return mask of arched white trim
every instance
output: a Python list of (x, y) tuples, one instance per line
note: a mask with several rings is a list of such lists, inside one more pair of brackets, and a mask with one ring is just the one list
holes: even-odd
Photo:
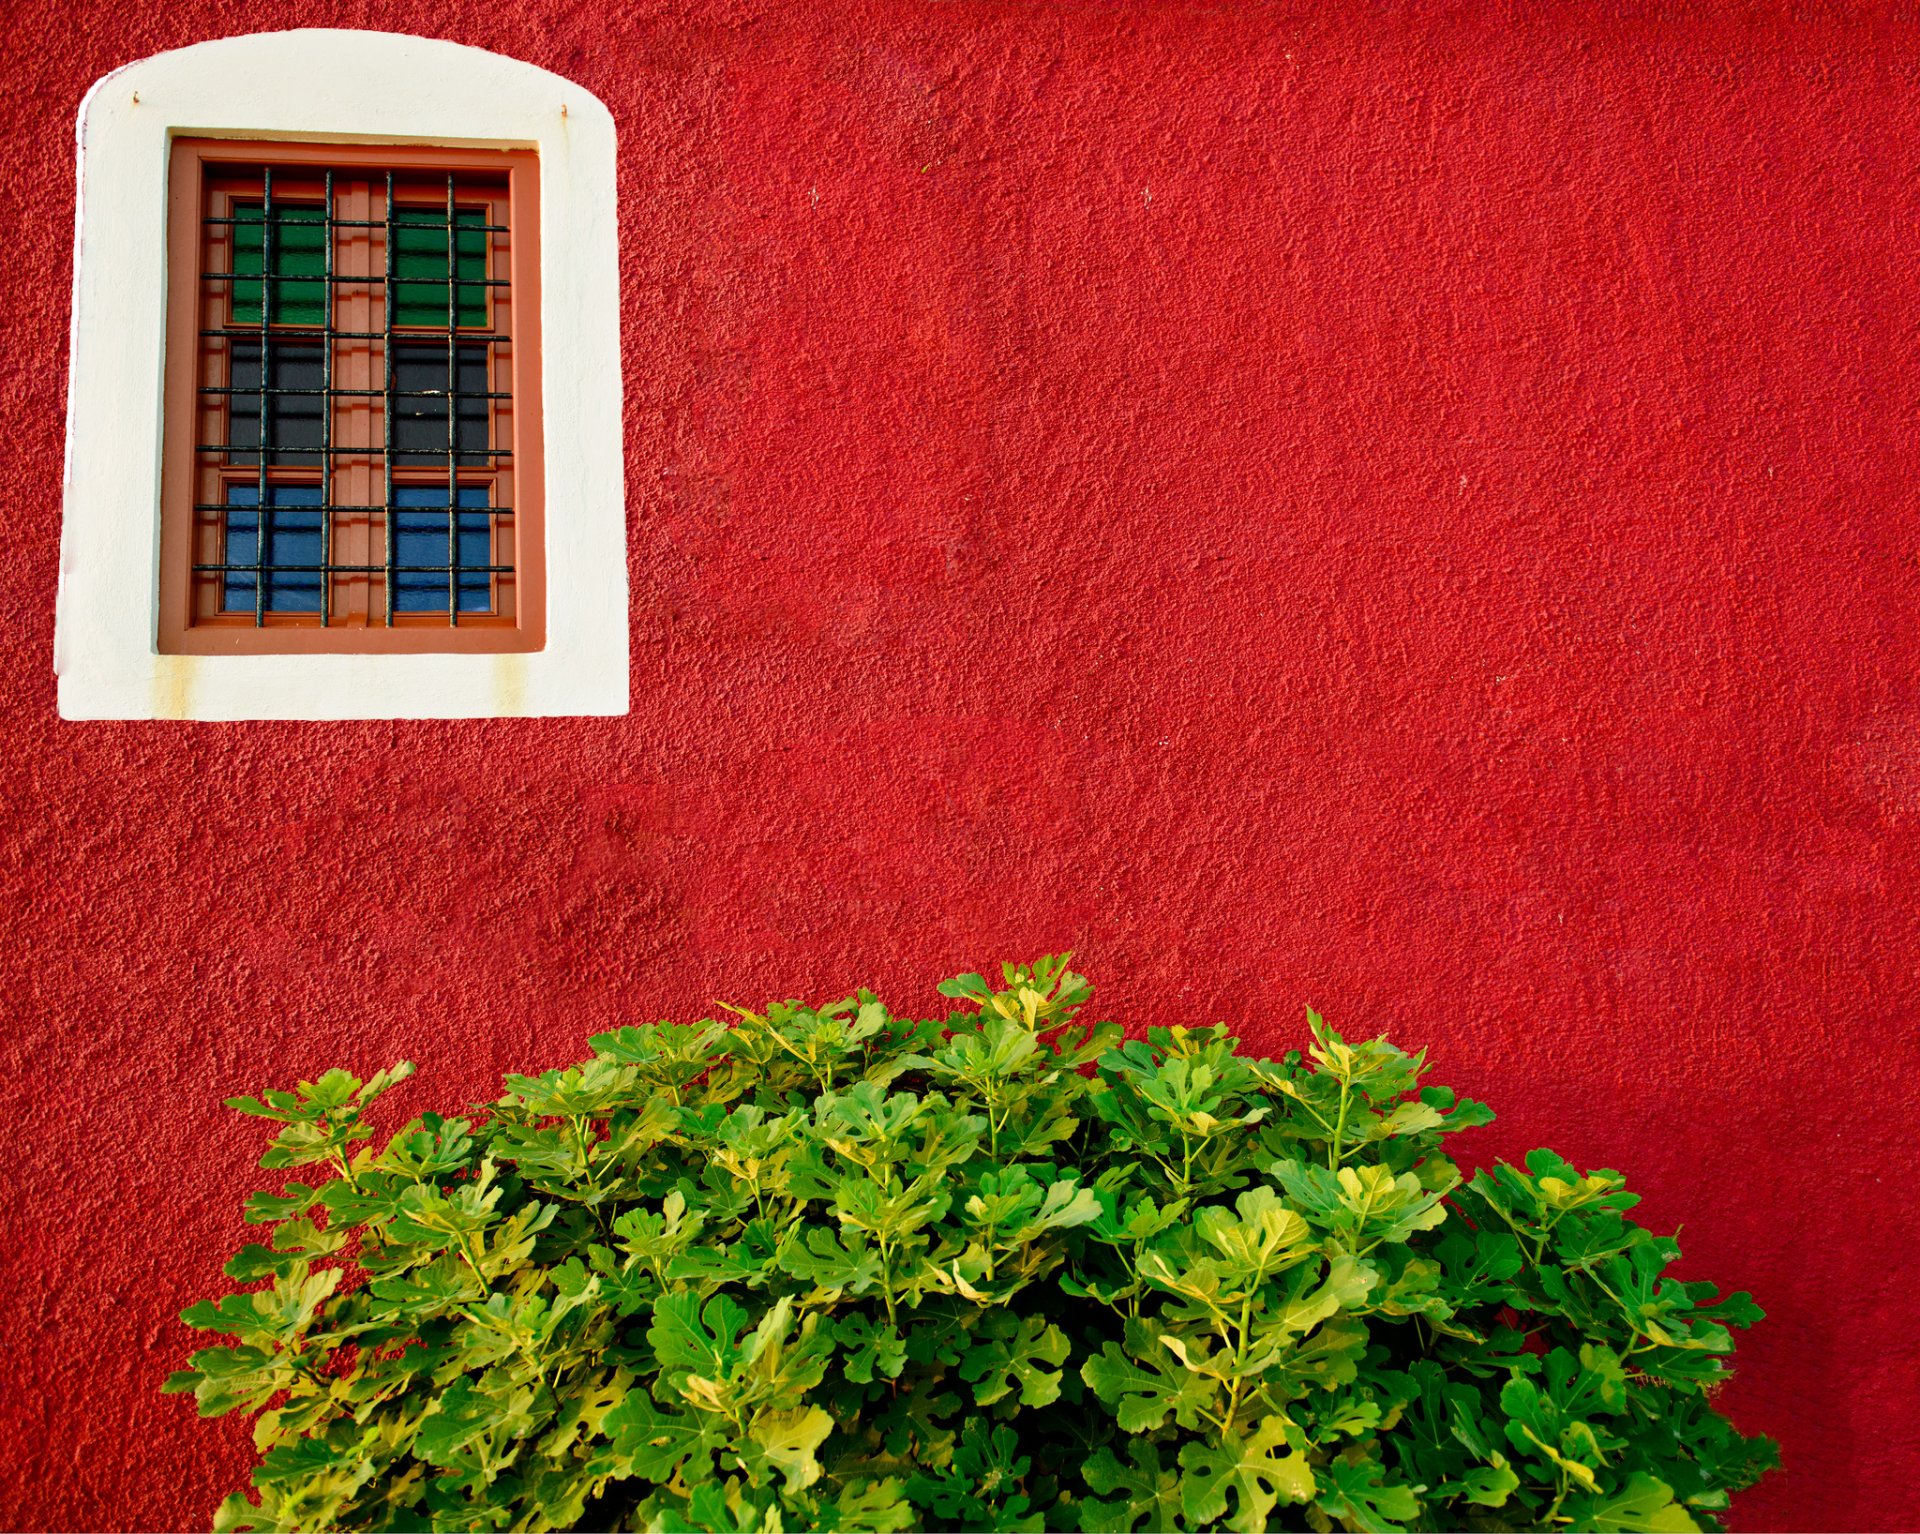
[[(158, 55), (108, 74), (81, 104), (64, 517), (55, 658), (61, 715), (68, 718), (369, 718), (619, 714), (628, 708), (628, 623), (621, 406), (614, 123), (605, 106), (583, 88), (529, 64), (439, 40), (374, 32), (310, 29), (232, 37)], [(171, 138), (187, 136), (532, 147), (540, 154), (541, 308), (548, 614), (546, 648), (532, 654), (160, 655), (156, 644), (168, 157)]]

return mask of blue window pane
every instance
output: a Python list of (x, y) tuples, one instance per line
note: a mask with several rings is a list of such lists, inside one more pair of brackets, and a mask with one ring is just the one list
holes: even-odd
[(224, 571), (223, 610), (252, 612), (255, 608), (256, 578), (252, 568), (234, 569), (259, 562), (265, 566), (265, 611), (279, 613), (320, 612), (323, 559), (323, 513), (318, 509), (323, 503), (319, 485), (269, 485), (264, 560), (261, 556), (261, 519), (257, 484), (228, 484)]
[[(446, 612), (448, 608), (449, 554), (448, 499), (446, 486), (396, 486), (393, 493), (396, 574), (394, 607), (397, 612)], [(491, 610), (491, 543), (488, 487), (462, 486), (458, 492), (459, 507), (482, 509), (458, 511), (452, 568), (461, 613), (483, 613)]]

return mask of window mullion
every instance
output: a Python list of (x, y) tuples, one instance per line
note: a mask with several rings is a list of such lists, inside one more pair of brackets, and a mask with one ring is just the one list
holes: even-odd
[(263, 166), (261, 297), (259, 316), (261, 361), (258, 421), (256, 535), (254, 598), (255, 627), (264, 627), (266, 571), (266, 559), (271, 527), (268, 473), (268, 433), (270, 388), (274, 375), (272, 367), (270, 317), (273, 306), (274, 246), (273, 167)]
[(386, 276), (382, 290), (384, 393), (383, 416), (383, 461), (384, 483), (383, 506), (386, 576), (385, 605), (387, 627), (394, 625), (397, 569), (397, 531), (393, 471), (393, 421), (395, 405), (393, 358), (393, 326), (396, 297), (396, 279), (394, 178), (390, 168), (385, 175), (384, 245)]
[(331, 622), (333, 498), (333, 444), (335, 331), (334, 172), (328, 167), (323, 175), (322, 244), (323, 259), (322, 316), (322, 424), (320, 518), (320, 619), (323, 629)]
[(458, 567), (457, 544), (458, 502), (457, 479), (458, 463), (456, 451), (458, 412), (457, 308), (458, 300), (456, 232), (455, 179), (450, 171), (446, 179), (447, 265), (447, 472), (448, 476), (447, 573), (449, 626), (458, 625)]

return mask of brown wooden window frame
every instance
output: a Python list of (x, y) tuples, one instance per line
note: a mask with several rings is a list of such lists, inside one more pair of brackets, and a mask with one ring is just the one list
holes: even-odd
[[(546, 592), (539, 322), (538, 156), (534, 151), (179, 137), (171, 145), (168, 196), (168, 292), (161, 492), (158, 649), (180, 654), (493, 653), (538, 651), (546, 639)], [(270, 272), (259, 280), (258, 326), (275, 340), (321, 348), (325, 375), (318, 399), (323, 428), (319, 449), (234, 448), (232, 363), (245, 328), (234, 322), (237, 290), (233, 204), (263, 196), (269, 175), (281, 206), (325, 206), (324, 326), (276, 323)], [(433, 328), (387, 323), (395, 207), (433, 206), (420, 188), (435, 176), (446, 189), (441, 207), (485, 208), (485, 253), (486, 325), (463, 325), (457, 306), (464, 279), (450, 248), (449, 324)], [(267, 611), (262, 510), (257, 512), (253, 611), (227, 607), (228, 483), (318, 485), (322, 540), (319, 612)], [(439, 611), (399, 610), (395, 491), (416, 485), (447, 487), (448, 605)], [(438, 467), (422, 463), (424, 451), (393, 449), (395, 339), (402, 345), (445, 344), (448, 358), (448, 446)], [(463, 492), (485, 485), (487, 493), (487, 609), (463, 606), (461, 572), (480, 574), (456, 553)], [(487, 443), (481, 452), (457, 441), (459, 371), (472, 345), (485, 347)], [(255, 400), (266, 401), (273, 384), (263, 337)], [(470, 342), (462, 332), (506, 339)]]

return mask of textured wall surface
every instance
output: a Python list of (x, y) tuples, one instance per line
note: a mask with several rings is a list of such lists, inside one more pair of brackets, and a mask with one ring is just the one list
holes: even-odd
[[(592, 1026), (874, 981), (898, 1006), (935, 1008), (934, 981), (996, 959), (1071, 946), (1124, 1022), (1227, 1020), (1263, 1046), (1296, 1042), (1306, 1002), (1351, 1032), (1388, 1027), (1502, 1116), (1465, 1148), (1480, 1159), (1540, 1144), (1629, 1173), (1656, 1228), (1685, 1224), (1686, 1272), (1754, 1290), (1771, 1316), (1745, 1343), (1728, 1410), (1783, 1439), (1789, 1469), (1745, 1501), (1741, 1528), (1897, 1528), (1920, 1524), (1920, 1337), (1908, 1155), (1920, 1072), (1917, 295), (1920, 32), (1769, 18), (1618, 21), (1562, 7), (1554, 25), (1355, 6), (632, 3), (12, 0), (0, 85), (11, 164), (0, 291), (0, 592), (5, 1170), (0, 1522), (19, 1527), (201, 1526), (247, 1466), (247, 1428), (155, 1392), (193, 1340), (176, 1318), (238, 1242), (261, 1132), (218, 1101), (327, 1067), (420, 1060), (403, 1112), (491, 1096), (500, 1072), (569, 1059)], [(425, 31), (521, 56), (588, 85), (620, 122), (635, 710), (621, 721), (213, 726), (61, 723), (51, 676), (76, 104), (97, 75), (146, 53), (233, 31), (314, 23)]]

